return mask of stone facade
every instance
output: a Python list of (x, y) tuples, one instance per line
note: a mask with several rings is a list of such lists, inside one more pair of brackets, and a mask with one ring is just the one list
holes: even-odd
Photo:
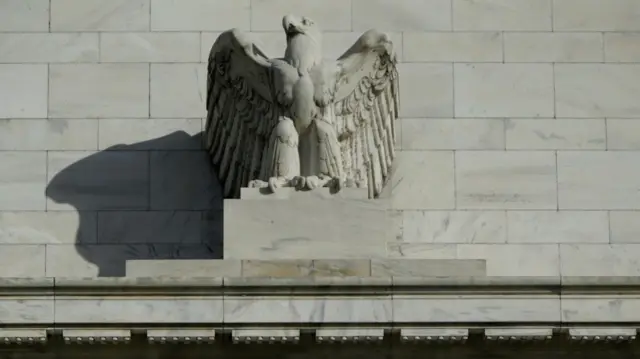
[(0, 358), (65, 358), (90, 355), (105, 357), (119, 353), (125, 357), (169, 358), (179, 347), (184, 351), (181, 357), (287, 357), (330, 357), (337, 351), (357, 357), (414, 357), (420, 353), (476, 359), (483, 356), (539, 358), (543, 355), (569, 353), (609, 354), (619, 358), (638, 353), (636, 324), (640, 319), (638, 308), (638, 278), (606, 277), (495, 277), (425, 278), (390, 276), (374, 278), (329, 278), (321, 279), (173, 278), (5, 279), (0, 281), (0, 313), (3, 323), (0, 333)]
[(640, 229), (638, 225), (640, 144), (637, 97), (640, 89), (638, 0), (350, 0), (309, 1), (271, 0), (0, 0), (0, 245), (1, 277), (124, 276), (128, 259), (209, 259), (222, 257), (222, 202), (219, 188), (201, 144), (206, 56), (218, 33), (233, 26), (250, 31), (269, 56), (281, 55), (285, 40), (280, 29), (280, 16), (289, 12), (308, 14), (325, 29), (324, 46), (328, 56), (339, 56), (364, 30), (374, 27), (390, 33), (400, 56), (401, 111), (398, 167), (389, 191), (395, 231), (384, 255), (396, 258), (486, 260), (486, 275), (542, 276), (609, 275), (637, 275)]
[[(639, 0), (104, 0), (0, 0), (0, 339), (0, 359), (38, 359), (127, 356), (147, 358), (262, 357), (359, 357), (412, 358), (420, 356), (472, 358), (498, 357), (541, 358), (559, 354), (593, 358), (638, 355), (639, 290), (640, 212), (640, 106)], [(220, 33), (234, 26), (250, 32), (268, 56), (281, 56), (285, 46), (280, 17), (291, 12), (313, 17), (324, 31), (324, 54), (337, 58), (369, 27), (389, 32), (399, 56), (400, 104), (395, 172), (380, 198), (372, 200), (353, 189), (333, 196), (323, 190), (301, 193), (281, 191), (267, 197), (259, 190), (243, 188), (241, 199), (222, 201), (222, 191), (203, 144), (207, 52)]]

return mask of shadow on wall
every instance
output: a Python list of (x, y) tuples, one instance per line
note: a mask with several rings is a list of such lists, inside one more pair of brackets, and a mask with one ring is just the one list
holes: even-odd
[[(58, 161), (62, 169), (50, 179), (45, 195), (56, 204), (50, 204), (49, 210), (75, 210), (79, 212), (80, 224), (76, 234), (75, 247), (82, 258), (98, 267), (98, 276), (125, 276), (126, 260), (139, 259), (221, 259), (223, 251), (223, 220), (221, 188), (207, 154), (202, 148), (202, 134), (193, 136), (183, 131), (178, 131), (165, 136), (129, 145), (117, 145), (91, 155), (73, 153), (56, 153), (57, 158), (48, 160)], [(88, 276), (85, 272), (77, 276)]]

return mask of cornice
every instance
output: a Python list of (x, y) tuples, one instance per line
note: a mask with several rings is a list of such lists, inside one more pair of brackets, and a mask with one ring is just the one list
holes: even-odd
[(489, 341), (527, 341), (550, 340), (560, 334), (574, 341), (634, 341), (640, 321), (640, 277), (384, 277), (378, 278), (320, 277), (313, 278), (0, 278), (0, 343), (43, 343), (54, 334), (62, 337), (66, 343), (128, 343), (133, 335), (142, 335), (151, 343), (174, 343), (178, 342), (211, 343), (224, 334), (234, 343), (297, 343), (306, 332), (318, 343), (376, 343), (394, 335), (404, 342), (465, 342), (471, 333), (480, 333)]
[(415, 277), (395, 277), (294, 277), (290, 278), (274, 277), (214, 277), (210, 278), (186, 277), (141, 277), (135, 278), (113, 277), (85, 278), (62, 277), (26, 278), (0, 278), (0, 296), (9, 292), (42, 293), (66, 293), (80, 291), (100, 292), (104, 294), (113, 293), (133, 293), (147, 290), (170, 293), (181, 293), (185, 290), (190, 291), (206, 291), (219, 293), (230, 292), (243, 292), (252, 293), (256, 290), (268, 292), (317, 290), (323, 292), (328, 289), (337, 288), (346, 290), (373, 291), (384, 289), (391, 291), (402, 289), (433, 291), (447, 290), (458, 291), (538, 291), (558, 293), (568, 291), (575, 291), (587, 293), (612, 290), (625, 292), (640, 290), (640, 277), (587, 277)]
[(142, 277), (138, 278), (102, 277), (104, 278), (0, 278), (0, 297), (20, 295), (29, 296), (116, 296), (120, 297), (172, 295), (185, 296), (195, 295), (206, 296), (246, 295), (250, 296), (313, 295), (324, 296), (349, 295), (367, 296), (374, 295), (422, 294), (426, 295), (433, 294), (456, 293), (466, 295), (495, 294), (578, 294), (591, 295), (613, 293), (618, 293), (627, 295), (640, 294), (640, 277), (351, 277), (253, 278), (239, 277), (202, 278)]

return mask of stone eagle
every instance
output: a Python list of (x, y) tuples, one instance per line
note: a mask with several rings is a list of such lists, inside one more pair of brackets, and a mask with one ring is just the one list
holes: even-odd
[(395, 132), (394, 123), (398, 116), (399, 94), (396, 55), (388, 35), (374, 30), (367, 31), (337, 60), (323, 60), (321, 33), (314, 21), (306, 17), (287, 15), (282, 20), (287, 42), (284, 58), (270, 59), (241, 30), (231, 29), (221, 34), (211, 48), (208, 63), (207, 96), (206, 102), (207, 114), (205, 133), (206, 145), (224, 188), (225, 198), (238, 198), (241, 187), (269, 187), (272, 191), (279, 187), (294, 187), (298, 189), (312, 189), (325, 186), (339, 189), (345, 187), (368, 188), (369, 198), (378, 197), (390, 174), (394, 153)]

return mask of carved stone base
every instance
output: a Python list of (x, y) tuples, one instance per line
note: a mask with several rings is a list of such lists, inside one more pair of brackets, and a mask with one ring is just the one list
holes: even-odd
[(242, 188), (241, 199), (232, 199), (224, 201), (224, 259), (303, 259), (326, 258), (336, 259), (357, 258), (375, 258), (386, 257), (387, 253), (386, 242), (393, 240), (387, 201), (380, 199), (368, 200), (366, 189), (344, 189), (338, 193), (332, 195), (327, 187), (310, 191), (298, 191), (288, 188), (279, 189), (275, 194), (263, 189)]

